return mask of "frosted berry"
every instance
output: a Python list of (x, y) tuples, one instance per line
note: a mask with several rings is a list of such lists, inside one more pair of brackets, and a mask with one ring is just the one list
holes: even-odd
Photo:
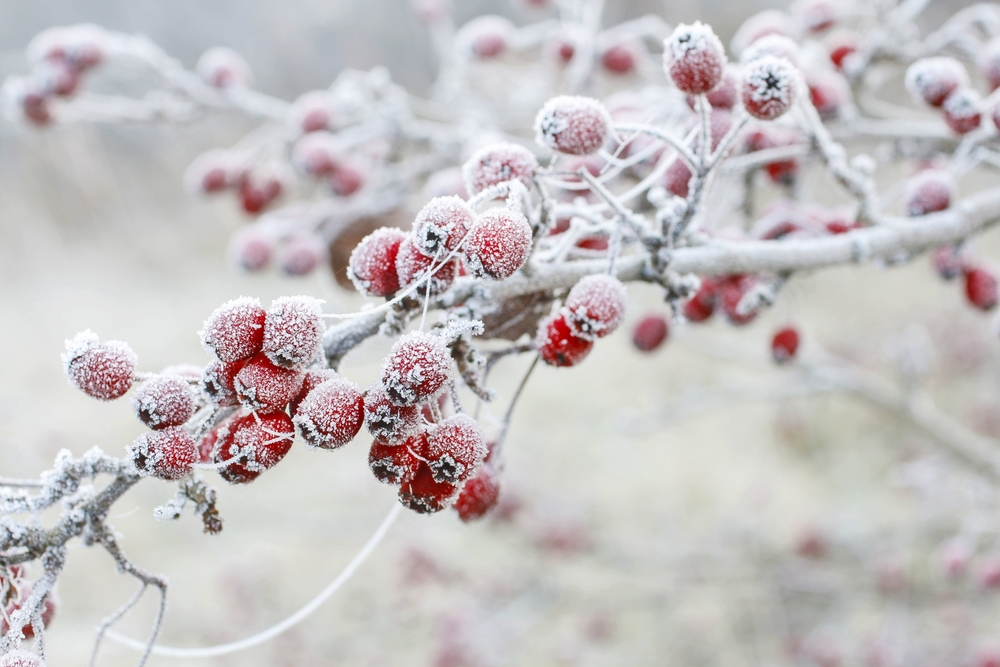
[(267, 267), (271, 260), (274, 246), (273, 240), (264, 231), (254, 228), (249, 228), (240, 231), (231, 238), (227, 253), (231, 263), (238, 269), (249, 272), (259, 271)]
[(987, 44), (979, 62), (979, 68), (990, 89), (994, 90), (1000, 87), (1000, 39), (994, 39)]
[(983, 267), (972, 267), (965, 270), (965, 290), (968, 301), (975, 307), (985, 311), (991, 310), (998, 304), (998, 282), (996, 276), (989, 270)]
[(645, 352), (651, 352), (659, 348), (667, 338), (669, 334), (669, 326), (668, 321), (662, 314), (648, 314), (636, 326), (633, 332), (633, 345), (639, 350)]
[(193, 465), (198, 457), (196, 444), (192, 436), (180, 426), (171, 426), (162, 430), (143, 433), (128, 447), (128, 458), (141, 476), (152, 476), (165, 480), (178, 480), (189, 474), (193, 469)]
[[(46, 667), (46, 663), (36, 654), (20, 649), (15, 649), (4, 654), (0, 659), (0, 667)], [(30, 627), (30, 623), (27, 627)]]
[(313, 177), (325, 177), (334, 173), (341, 164), (338, 142), (336, 136), (329, 132), (321, 131), (316, 131), (302, 137), (293, 146), (291, 157), (293, 165), (299, 170)]
[(256, 214), (261, 212), (281, 196), (286, 188), (284, 181), (275, 174), (251, 174), (247, 173), (240, 181), (239, 186), (240, 199), (243, 209), (250, 214)]
[(376, 479), (383, 483), (397, 485), (413, 480), (423, 461), (427, 446), (427, 435), (419, 432), (399, 445), (389, 445), (378, 440), (374, 441), (369, 452), (369, 466)]
[(905, 186), (904, 203), (906, 214), (911, 217), (917, 217), (944, 210), (950, 207), (955, 191), (954, 181), (948, 172), (940, 170), (925, 170), (910, 178)]
[(213, 456), (216, 463), (233, 462), (219, 470), (221, 477), (232, 484), (248, 483), (257, 478), (261, 473), (277, 464), (290, 450), (294, 437), (294, 427), (290, 418), (283, 411), (262, 415), (249, 414), (231, 419), (218, 426), (217, 440)]
[(236, 374), (234, 380), (234, 388), (240, 403), (249, 409), (265, 413), (281, 410), (299, 394), (305, 375), (300, 371), (277, 366), (264, 354), (259, 354), (249, 360)]
[(236, 375), (247, 362), (243, 361), (228, 363), (213, 361), (205, 368), (201, 383), (202, 392), (217, 406), (233, 406), (239, 403), (234, 384)]
[(211, 86), (224, 89), (238, 87), (247, 87), (253, 85), (253, 74), (245, 60), (236, 52), (231, 49), (223, 47), (216, 47), (205, 52), (198, 60), (195, 69), (203, 81)]
[(593, 341), (576, 336), (566, 320), (565, 316), (559, 312), (540, 322), (535, 341), (535, 345), (543, 361), (553, 366), (566, 367), (573, 366), (581, 362), (589, 353), (593, 346)]
[(89, 396), (101, 400), (111, 400), (119, 398), (131, 388), (137, 362), (137, 356), (126, 343), (118, 341), (108, 341), (101, 343), (98, 336), (87, 330), (78, 334), (71, 340), (66, 340), (66, 350), (61, 356), (65, 372), (71, 384)]
[(846, 79), (838, 73), (826, 70), (813, 70), (808, 73), (806, 79), (810, 100), (821, 117), (825, 119), (837, 116), (844, 107), (850, 103), (851, 99), (850, 87)]
[[(723, 72), (722, 80), (718, 86), (713, 90), (707, 93), (707, 100), (714, 109), (727, 109), (731, 110), (738, 102), (739, 94), (738, 90), (739, 84), (739, 75), (738, 68), (730, 65), (725, 68)], [(687, 103), (690, 108), (695, 109), (695, 98), (690, 96), (687, 99)]]
[(967, 86), (969, 82), (967, 73), (961, 63), (953, 58), (947, 57), (932, 57), (918, 60), (909, 66), (905, 75), (905, 86), (915, 101), (926, 103), (934, 107), (941, 107), (949, 96), (959, 88)]
[(456, 414), (440, 422), (429, 434), (426, 459), (435, 481), (457, 484), (470, 478), (481, 466), (487, 455), (487, 449), (482, 429), (475, 420), (464, 414)]
[(633, 42), (625, 42), (614, 44), (605, 49), (601, 54), (600, 61), (603, 68), (610, 73), (616, 75), (626, 75), (631, 73), (636, 69), (639, 59), (638, 47)]
[(564, 306), (567, 322), (574, 334), (580, 337), (593, 340), (610, 334), (616, 329), (623, 319), (626, 305), (627, 295), (625, 287), (617, 278), (606, 274), (595, 274), (584, 277), (576, 283), (570, 291)]
[[(458, 269), (457, 262), (454, 258), (442, 264), (441, 260), (427, 256), (417, 248), (412, 238), (408, 237), (400, 244), (396, 259), (396, 273), (400, 289), (409, 287), (419, 280), (421, 285), (416, 289), (415, 296), (422, 297), (426, 294), (433, 296), (443, 293), (450, 287), (453, 282)], [(434, 265), (438, 267), (429, 279), (424, 278)]]
[(400, 444), (416, 433), (420, 427), (420, 414), (417, 406), (399, 406), (392, 401), (382, 385), (378, 384), (368, 390), (364, 399), (365, 424), (371, 434), (378, 440), (392, 446)]
[(320, 355), (322, 339), (325, 329), (322, 317), (321, 300), (306, 296), (285, 296), (273, 301), (267, 315), (264, 327), (263, 353), (276, 365), (286, 368), (300, 368), (314, 361)]
[(951, 280), (963, 274), (966, 268), (966, 260), (960, 248), (954, 245), (947, 245), (937, 248), (932, 255), (932, 262), (935, 269), (939, 276), (945, 280)]
[(680, 24), (664, 42), (664, 69), (678, 89), (690, 95), (698, 95), (707, 93), (717, 88), (722, 81), (726, 59), (725, 51), (721, 42), (709, 26), (697, 21), (693, 25)]
[(241, 297), (223, 304), (214, 311), (205, 322), (203, 331), (199, 332), (202, 343), (206, 350), (224, 362), (232, 362), (250, 358), (262, 350), (266, 313), (257, 298)]
[(186, 170), (184, 176), (184, 182), (187, 190), (196, 194), (209, 194), (221, 192), (235, 184), (231, 166), (232, 158), (225, 150), (211, 150), (199, 155)]
[(332, 125), (332, 108), (333, 101), (329, 93), (325, 91), (310, 91), (299, 97), (292, 105), (289, 114), (292, 125), (304, 133), (311, 133), (329, 129)]
[(400, 337), (392, 347), (382, 366), (381, 380), (388, 396), (393, 403), (400, 406), (412, 406), (436, 394), (445, 384), (451, 376), (452, 368), (452, 360), (448, 349), (442, 337), (418, 331), (414, 331)]
[(425, 514), (438, 512), (446, 508), (458, 490), (456, 485), (445, 482), (439, 482), (435, 480), (429, 468), (425, 465), (421, 465), (412, 480), (402, 483), (398, 494), (399, 502), (406, 508), (416, 512)]
[(784, 327), (776, 332), (772, 337), (771, 346), (771, 350), (772, 356), (775, 362), (781, 364), (791, 361), (795, 357), (800, 341), (800, 337), (798, 331), (793, 327)]
[(604, 145), (610, 133), (610, 117), (607, 111), (599, 101), (591, 98), (578, 96), (558, 96), (549, 100), (541, 109), (535, 120), (536, 142), (560, 153), (571, 155), (590, 155), (598, 152)]
[(508, 19), (493, 15), (489, 15), (476, 18), (467, 23), (458, 30), (455, 36), (455, 40), (462, 50), (475, 58), (482, 59), (489, 59), (498, 57), (508, 49), (517, 29)]
[(969, 88), (960, 88), (948, 96), (942, 106), (945, 122), (956, 133), (965, 134), (979, 127), (982, 117), (980, 109), (982, 101), (977, 92)]
[(156, 430), (172, 426), (179, 426), (187, 422), (194, 413), (195, 409), (194, 395), (187, 381), (181, 377), (169, 375), (160, 375), (145, 381), (132, 396), (132, 406), (139, 420), (152, 429)]
[(435, 197), (426, 204), (417, 215), (413, 224), (413, 237), (416, 248), (430, 257), (442, 257), (448, 253), (456, 250), (465, 239), (475, 220), (475, 214), (465, 201), (457, 196)]
[(748, 64), (745, 69), (741, 92), (741, 96), (745, 110), (754, 117), (763, 120), (773, 120), (784, 114), (794, 102), (797, 91), (796, 73), (792, 65), (786, 60), (770, 56), (765, 56)]
[(326, 381), (312, 390), (300, 404), (293, 420), (298, 432), (305, 442), (311, 446), (326, 449), (336, 449), (348, 443), (357, 435), (364, 421), (364, 401), (356, 385), (348, 380), (340, 378)]
[(713, 278), (702, 278), (701, 284), (697, 292), (689, 299), (684, 304), (682, 310), (684, 316), (688, 321), (698, 323), (702, 322), (710, 318), (714, 311), (717, 299), (718, 284)]
[(831, 63), (839, 70), (844, 70), (846, 61), (849, 56), (857, 52), (858, 48), (858, 39), (856, 34), (852, 32), (841, 31), (830, 35), (827, 41), (827, 46)]
[(314, 236), (298, 236), (288, 240), (281, 248), (279, 253), (278, 264), (282, 272), (289, 276), (299, 277), (309, 275), (326, 260), (327, 249), (322, 240)]
[(479, 216), (465, 243), (465, 254), (469, 271), (474, 277), (495, 280), (504, 280), (521, 268), (527, 259), (532, 245), (532, 233), (530, 224), (521, 212), (508, 206), (489, 210)]
[(400, 287), (396, 269), (396, 260), (400, 245), (407, 237), (406, 233), (396, 228), (383, 227), (366, 236), (355, 248), (351, 255), (349, 262), (348, 275), (358, 290), (371, 296), (388, 296), (398, 291)]
[(463, 174), (468, 192), (473, 195), (477, 194), (488, 188), (503, 182), (516, 179), (522, 182), (526, 187), (531, 188), (537, 170), (539, 166), (534, 154), (526, 148), (511, 143), (500, 143), (487, 146), (474, 153), (463, 165)]
[(742, 325), (747, 324), (756, 318), (758, 313), (755, 309), (747, 312), (740, 312), (739, 305), (743, 298), (756, 284), (756, 279), (751, 276), (741, 275), (735, 275), (723, 279), (718, 286), (718, 295), (719, 303), (731, 324)]
[(497, 504), (500, 494), (499, 473), (493, 465), (488, 462), (479, 469), (477, 474), (466, 482), (458, 496), (455, 500), (453, 506), (462, 521), (467, 522), (481, 518), (491, 511)]
[(365, 183), (365, 176), (360, 166), (351, 162), (343, 162), (338, 164), (331, 174), (327, 177), (327, 183), (334, 195), (341, 197), (349, 197), (361, 189)]
[(692, 175), (693, 175), (690, 169), (684, 161), (678, 157), (670, 165), (665, 171), (662, 182), (665, 189), (674, 195), (683, 198), (687, 198), (689, 191), (689, 186)]
[(298, 407), (310, 392), (315, 388), (328, 380), (336, 379), (342, 377), (335, 370), (327, 368), (314, 368), (305, 372), (302, 385), (297, 396), (289, 404), (289, 415), (294, 418)]
[[(0, 616), (0, 634), (7, 636), (10, 629), (8, 620), (16, 611), (20, 610), (31, 594), (31, 584), (25, 584), (20, 588), (18, 598), (6, 608), (6, 617)], [(46, 629), (55, 615), (57, 604), (53, 593), (49, 593), (43, 600), (41, 612), (41, 626)], [(34, 628), (29, 621), (21, 629), (22, 633), (26, 639), (32, 639), (34, 635)], [(11, 653), (9, 653), (0, 658), (0, 665), (4, 665), (2, 661)], [(12, 665), (19, 665), (15, 661)], [(45, 665), (39, 661), (37, 664)], [(23, 653), (23, 651), (14, 651)]]

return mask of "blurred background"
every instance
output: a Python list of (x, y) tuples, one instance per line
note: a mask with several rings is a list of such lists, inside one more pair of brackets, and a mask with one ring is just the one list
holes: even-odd
[[(793, 321), (804, 335), (803, 355), (831, 350), (891, 379), (900, 377), (899, 351), (917, 347), (928, 368), (927, 385), (943, 410), (986, 436), (1000, 437), (1000, 352), (988, 318), (965, 306), (957, 285), (940, 281), (924, 259), (891, 270), (846, 267), (796, 279), (772, 309), (747, 328), (735, 329), (722, 322), (677, 331), (653, 357), (635, 352), (626, 330), (603, 342), (578, 369), (539, 369), (527, 389), (511, 430), (502, 507), (491, 520), (465, 526), (450, 511), (429, 518), (405, 513), (370, 560), (334, 598), (304, 623), (261, 648), (202, 662), (215, 665), (434, 665), (438, 667), (530, 665), (968, 664), (1000, 645), (1000, 604), (978, 574), (998, 552), (994, 485), (951, 459), (910, 424), (857, 398), (803, 386), (795, 369), (772, 365), (767, 341), (778, 326)], [(225, 246), (244, 218), (233, 202), (196, 199), (184, 192), (180, 175), (199, 152), (231, 145), (254, 126), (239, 116), (218, 114), (182, 126), (55, 126), (44, 130), (0, 124), (0, 476), (29, 477), (47, 468), (61, 447), (78, 455), (96, 445), (115, 456), (143, 430), (125, 402), (97, 403), (68, 386), (58, 359), (65, 339), (86, 328), (134, 347), (142, 370), (207, 361), (195, 334), (212, 309), (232, 297), (306, 293), (326, 299), (331, 309), (355, 309), (362, 300), (338, 288), (326, 272), (304, 279), (238, 274), (225, 263)], [(277, 622), (309, 600), (342, 569), (394, 503), (393, 490), (370, 477), (365, 435), (336, 453), (310, 451), (298, 442), (284, 463), (243, 489), (218, 483), (225, 530), (217, 537), (203, 536), (196, 518), (157, 524), (151, 510), (174, 494), (167, 483), (143, 483), (116, 505), (111, 521), (122, 533), (121, 545), (137, 564), (170, 577), (172, 587), (162, 644), (200, 646), (238, 639)], [(149, 37), (189, 67), (208, 46), (231, 46), (248, 59), (262, 91), (288, 99), (329, 84), (341, 69), (383, 65), (411, 92), (426, 94), (435, 74), (429, 40), (403, 0), (145, 1), (1, 1), (0, 75), (25, 72), (23, 46), (42, 28), (86, 21)], [(61, 604), (47, 637), (50, 665), (84, 665), (97, 623), (120, 606), (135, 589), (104, 553), (75, 544), (59, 588)], [(679, 3), (608, 1), (606, 24), (654, 11), (670, 23), (698, 19), (711, 23), (726, 42), (745, 17), (772, 3), (710, 1)], [(371, 339), (349, 358), (342, 370), (363, 387), (374, 379), (389, 341)], [(458, 23), (486, 11), (528, 21), (504, 1), (457, 0)], [(648, 311), (666, 311), (656, 289), (631, 286), (629, 325)], [(133, 636), (145, 636), (154, 608), (150, 597), (120, 625)], [(134, 665), (137, 653), (107, 642), (100, 665)], [(529, 360), (521, 358), (496, 375), (507, 396)], [(974, 534), (961, 573), (950, 569), (950, 546)], [(997, 258), (1000, 242), (995, 230), (976, 243), (981, 256)], [(926, 18), (935, 22), (961, 4), (938, 2)], [(155, 656), (152, 666), (196, 663)], [(990, 183), (982, 178), (962, 184), (970, 192)]]

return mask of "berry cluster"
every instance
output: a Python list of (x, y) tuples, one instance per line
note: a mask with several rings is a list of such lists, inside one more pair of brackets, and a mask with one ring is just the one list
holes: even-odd
[(624, 317), (627, 296), (624, 285), (615, 277), (605, 274), (594, 274), (581, 279), (570, 291), (562, 307), (540, 323), (535, 340), (535, 346), (542, 360), (550, 365), (566, 367), (578, 364), (589, 354), (596, 339), (609, 335), (619, 326)]
[[(984, 109), (984, 103), (979, 93), (971, 86), (968, 74), (961, 62), (949, 57), (940, 56), (920, 59), (911, 64), (906, 72), (905, 85), (916, 102), (941, 110), (945, 122), (951, 130), (957, 134), (964, 135), (980, 127), (984, 113), (989, 113), (995, 125), (1000, 128), (1000, 103), (994, 101), (990, 109)], [(991, 88), (995, 88), (990, 77), (995, 65), (989, 54), (1000, 50), (1000, 41), (992, 42), (993, 52), (988, 52), (982, 63), (983, 74)]]

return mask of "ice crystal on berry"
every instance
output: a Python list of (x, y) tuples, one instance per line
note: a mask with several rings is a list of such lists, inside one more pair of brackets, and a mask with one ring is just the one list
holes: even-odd
[(464, 414), (458, 414), (444, 420), (431, 431), (428, 439), (427, 462), (435, 481), (457, 484), (470, 478), (478, 469), (485, 459), (487, 452), (484, 436), (481, 428), (475, 420)]
[(199, 333), (204, 348), (223, 362), (232, 362), (250, 358), (260, 351), (263, 344), (266, 313), (257, 298), (241, 297), (225, 303), (216, 309), (204, 324), (204, 330)]
[(341, 378), (328, 380), (314, 388), (299, 405), (293, 421), (301, 437), (311, 446), (326, 449), (336, 449), (350, 442), (359, 431), (364, 421), (364, 402), (356, 384)]
[(371, 296), (388, 296), (398, 291), (400, 286), (396, 268), (396, 260), (401, 243), (408, 238), (406, 233), (397, 228), (383, 227), (366, 236), (355, 248), (350, 257), (348, 275), (358, 290)]
[(412, 406), (423, 400), (436, 394), (450, 378), (452, 369), (452, 360), (444, 340), (438, 336), (418, 331), (414, 331), (400, 337), (392, 347), (382, 366), (381, 380), (388, 396), (393, 403), (400, 406)]
[[(445, 292), (451, 285), (458, 270), (457, 261), (453, 259), (443, 263), (438, 259), (430, 257), (419, 250), (412, 239), (408, 237), (400, 244), (396, 258), (396, 273), (400, 288), (409, 287), (418, 281), (423, 281), (416, 291), (415, 296), (421, 297), (427, 294), (433, 296)], [(427, 274), (432, 268), (436, 267), (430, 277), (426, 278)]]
[(558, 96), (549, 100), (538, 113), (535, 122), (536, 142), (558, 152), (571, 155), (592, 155), (602, 148), (610, 133), (610, 118), (607, 111), (599, 101), (588, 97), (572, 96)]
[(697, 21), (692, 25), (680, 24), (664, 42), (664, 69), (679, 90), (690, 95), (698, 95), (707, 93), (715, 89), (721, 83), (726, 62), (725, 50), (721, 42), (709, 26)]
[(191, 435), (181, 427), (171, 426), (162, 430), (143, 433), (128, 448), (128, 458), (140, 475), (151, 476), (166, 480), (178, 480), (190, 473), (198, 456), (196, 444)]
[(541, 322), (535, 340), (535, 345), (543, 361), (553, 366), (568, 367), (580, 363), (589, 353), (593, 346), (594, 341), (576, 336), (562, 313), (556, 313)]
[(475, 214), (461, 198), (456, 196), (435, 197), (423, 207), (416, 217), (413, 224), (413, 239), (418, 250), (431, 257), (441, 256), (457, 249), (474, 223)]
[(322, 318), (321, 300), (306, 296), (286, 296), (273, 301), (268, 312), (264, 326), (264, 337), (262, 350), (274, 364), (287, 368), (299, 368), (314, 361), (320, 355), (322, 338), (325, 328)]
[(745, 68), (742, 89), (742, 100), (745, 108), (752, 116), (764, 120), (773, 120), (784, 114), (794, 102), (797, 88), (796, 79), (797, 75), (793, 67), (787, 60), (768, 55), (749, 63)]
[(247, 483), (257, 478), (261, 473), (277, 464), (290, 450), (294, 436), (294, 427), (290, 418), (283, 411), (262, 415), (251, 414), (234, 417), (217, 427), (217, 439), (213, 456), (216, 463), (229, 463), (220, 470), (220, 475), (227, 481), (234, 484)]
[(77, 334), (73, 339), (66, 341), (66, 350), (61, 356), (65, 372), (70, 382), (87, 395), (100, 400), (112, 400), (120, 397), (128, 391), (132, 385), (137, 362), (137, 356), (126, 343), (119, 341), (108, 341), (101, 343), (97, 335), (88, 330)]
[(565, 303), (566, 320), (575, 335), (591, 340), (611, 334), (621, 322), (624, 316), (627, 296), (625, 286), (615, 277), (605, 274), (594, 274), (583, 278), (571, 289)]
[(389, 397), (384, 387), (380, 384), (376, 384), (367, 391), (364, 400), (365, 424), (371, 434), (377, 439), (391, 445), (398, 445), (405, 441), (418, 431), (421, 423), (419, 409), (415, 406), (398, 406)]
[(959, 88), (967, 86), (969, 82), (967, 72), (960, 62), (951, 57), (932, 57), (918, 60), (908, 67), (905, 77), (905, 85), (915, 101), (922, 102), (935, 107), (941, 107), (950, 94)]
[(463, 166), (463, 172), (468, 192), (474, 195), (492, 186), (511, 180), (518, 180), (527, 187), (531, 187), (539, 165), (533, 153), (524, 147), (508, 143), (501, 143), (487, 146), (474, 153)]
[(250, 410), (265, 412), (272, 412), (284, 409), (298, 394), (304, 380), (303, 372), (274, 365), (265, 354), (258, 354), (247, 362), (235, 376), (233, 386), (239, 401)]
[(465, 243), (465, 253), (469, 270), (475, 277), (496, 280), (503, 280), (514, 274), (526, 261), (532, 245), (532, 234), (530, 224), (520, 211), (507, 207), (492, 209), (479, 216)]
[(455, 500), (453, 506), (462, 521), (467, 522), (482, 518), (496, 506), (500, 495), (499, 473), (491, 463), (488, 462), (479, 469), (478, 473), (464, 484), (458, 496)]
[(181, 426), (193, 415), (195, 408), (194, 396), (187, 381), (179, 376), (163, 374), (145, 381), (137, 390), (132, 398), (132, 406), (138, 418), (151, 429), (160, 429), (170, 426)]

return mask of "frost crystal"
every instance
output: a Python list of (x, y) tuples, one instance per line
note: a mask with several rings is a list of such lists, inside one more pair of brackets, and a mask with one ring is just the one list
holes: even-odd
[(66, 340), (66, 350), (61, 356), (65, 372), (70, 382), (89, 396), (102, 400), (112, 400), (118, 398), (127, 392), (132, 385), (137, 359), (136, 355), (126, 343), (119, 341), (108, 341), (100, 344), (99, 338), (89, 330), (77, 334), (72, 340)]
[(247, 362), (234, 362), (229, 364), (213, 360), (205, 369), (201, 381), (201, 387), (204, 394), (217, 406), (230, 406), (237, 405), (239, 401), (235, 391), (234, 381), (236, 375)]
[(371, 434), (377, 439), (391, 445), (397, 445), (401, 444), (416, 433), (420, 426), (420, 415), (417, 406), (399, 406), (391, 401), (384, 387), (380, 384), (376, 384), (367, 391), (364, 400), (365, 424)]
[(786, 112), (794, 101), (796, 90), (796, 73), (793, 67), (787, 60), (770, 56), (765, 56), (748, 64), (745, 69), (742, 90), (742, 98), (744, 106), (750, 115), (763, 120), (774, 120)]
[(427, 452), (427, 461), (435, 480), (439, 482), (459, 483), (470, 478), (482, 464), (487, 454), (487, 449), (481, 427), (475, 420), (465, 414), (457, 414), (443, 421), (429, 434)]
[(479, 216), (467, 239), (465, 251), (469, 271), (477, 278), (487, 278), (493, 280), (503, 280), (514, 274), (526, 261), (532, 245), (531, 227), (524, 215), (515, 209), (506, 207), (492, 209)]
[(0, 667), (46, 667), (46, 663), (37, 655), (20, 649), (15, 649), (3, 655), (0, 659)]
[(536, 142), (561, 153), (572, 155), (592, 155), (602, 148), (610, 132), (610, 118), (606, 109), (598, 100), (579, 96), (559, 96), (550, 100), (542, 107), (535, 121)]
[(306, 296), (280, 297), (272, 303), (264, 325), (263, 351), (274, 364), (287, 368), (299, 368), (312, 362), (320, 355), (322, 338), (325, 328), (322, 319), (322, 300)]
[(697, 21), (691, 25), (680, 24), (664, 43), (664, 69), (679, 90), (690, 95), (697, 95), (707, 93), (715, 89), (721, 83), (726, 59), (725, 52), (721, 42), (709, 26)]
[(291, 401), (289, 408), (290, 416), (294, 417), (299, 405), (313, 389), (328, 380), (342, 377), (335, 370), (327, 368), (317, 368), (308, 370), (305, 374), (302, 385), (296, 398)]
[(225, 303), (215, 310), (205, 322), (203, 331), (199, 332), (202, 344), (208, 352), (214, 355), (223, 362), (232, 362), (250, 358), (260, 351), (263, 343), (266, 313), (257, 298), (240, 297)]
[(136, 391), (132, 399), (132, 407), (140, 421), (150, 428), (155, 430), (170, 426), (181, 426), (193, 415), (195, 408), (194, 397), (188, 383), (183, 378), (164, 374), (147, 380)]
[(909, 66), (906, 72), (904, 81), (907, 89), (917, 102), (923, 102), (935, 107), (940, 107), (952, 92), (961, 87), (967, 86), (969, 82), (967, 73), (961, 63), (953, 58), (947, 57), (932, 57), (918, 60)]
[(591, 340), (608, 335), (618, 327), (624, 316), (627, 296), (625, 286), (615, 277), (605, 274), (594, 274), (583, 278), (571, 289), (565, 304), (567, 322), (576, 335)]
[(410, 510), (420, 513), (432, 513), (440, 511), (447, 507), (456, 494), (458, 487), (452, 484), (435, 480), (429, 468), (425, 465), (421, 465), (411, 481), (402, 483), (398, 495), (400, 503)]
[(396, 260), (401, 243), (408, 238), (405, 232), (397, 228), (383, 227), (366, 236), (355, 248), (350, 258), (348, 270), (348, 275), (358, 290), (371, 296), (388, 296), (399, 290), (400, 286), (396, 268)]
[(423, 207), (416, 217), (413, 224), (413, 237), (416, 247), (425, 254), (431, 257), (442, 256), (457, 249), (474, 223), (475, 214), (461, 198), (455, 196), (435, 197)]
[(444, 342), (439, 336), (418, 331), (414, 331), (400, 337), (391, 349), (389, 355), (383, 363), (381, 379), (388, 396), (393, 403), (400, 406), (411, 406), (437, 393), (451, 376), (452, 362), (449, 351)]
[(490, 187), (506, 181), (517, 179), (530, 189), (539, 165), (533, 153), (524, 147), (508, 143), (501, 143), (487, 146), (473, 154), (463, 166), (463, 172), (468, 192), (474, 195)]
[(412, 481), (422, 463), (421, 459), (426, 452), (427, 444), (427, 434), (419, 433), (407, 439), (403, 444), (395, 446), (376, 440), (372, 445), (369, 452), (369, 467), (377, 480), (387, 484), (398, 485), (402, 483)]
[(301, 403), (293, 420), (299, 434), (310, 446), (327, 449), (336, 449), (350, 442), (357, 434), (364, 420), (364, 402), (356, 384), (344, 379), (331, 379), (321, 384), (311, 391)]

